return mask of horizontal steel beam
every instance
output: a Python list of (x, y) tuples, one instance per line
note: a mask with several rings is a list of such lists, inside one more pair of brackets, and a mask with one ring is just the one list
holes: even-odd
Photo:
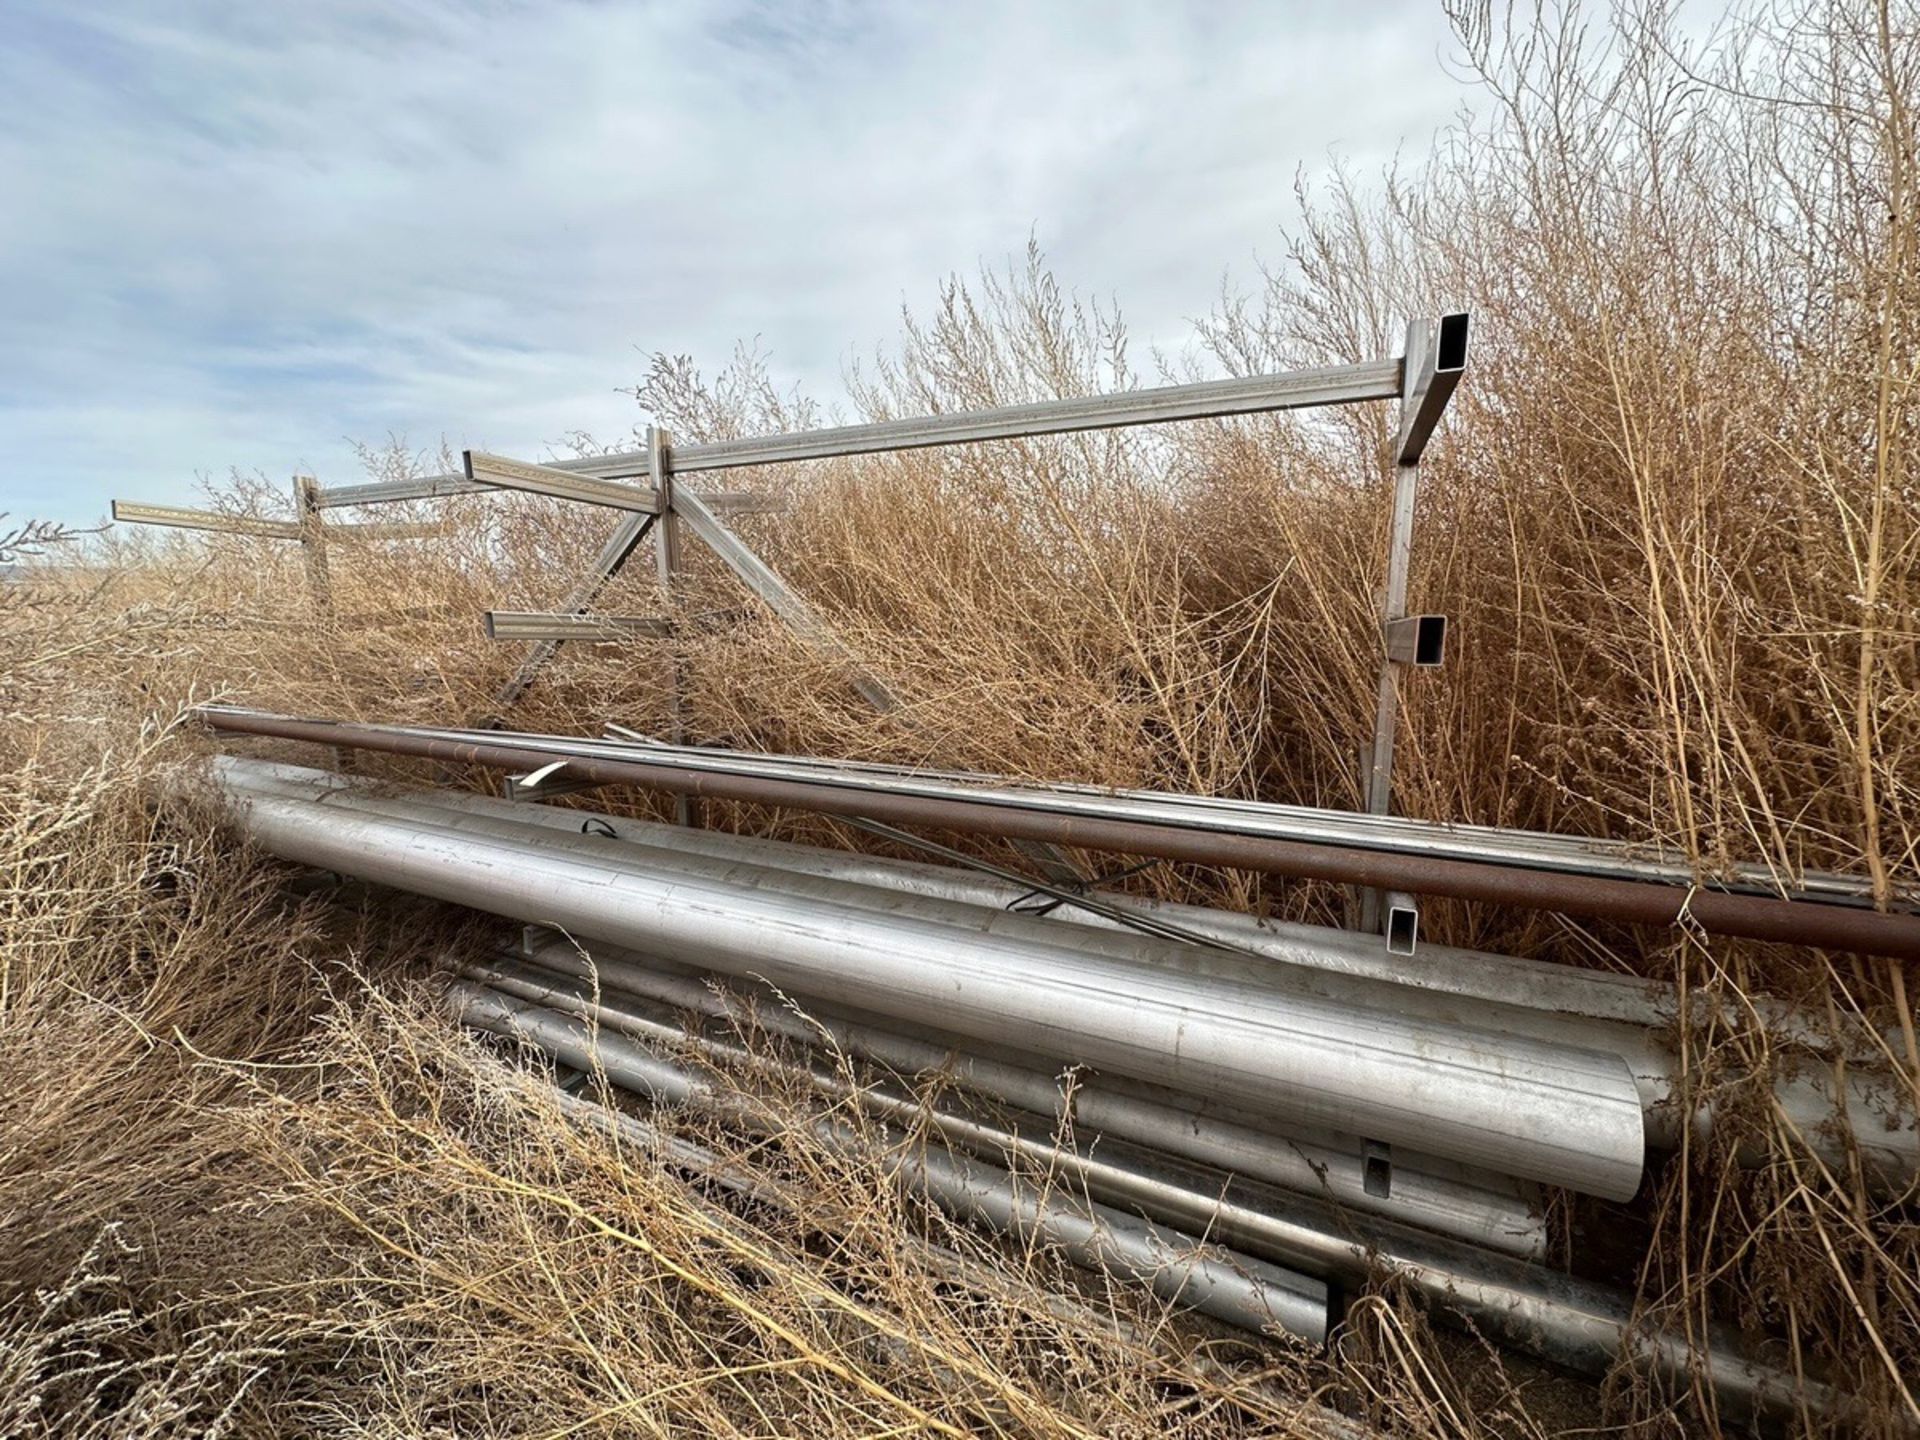
[[(673, 1015), (654, 1009), (651, 1013), (547, 986), (530, 967), (511, 968), (485, 964), (463, 968), (463, 975), (497, 993), (628, 1036), (654, 1058), (677, 1066), (707, 1092), (709, 1108), (722, 1113), (762, 1108), (733, 1089), (726, 1072), (707, 1066), (728, 1066), (796, 1082), (837, 1104), (851, 1104), (906, 1135), (924, 1126), (949, 1145), (999, 1166), (1009, 1157), (998, 1143), (1003, 1136), (1017, 1136), (1010, 1116), (1007, 1129), (981, 1124), (949, 1104), (933, 1105), (895, 1083), (854, 1083), (835, 1065), (814, 1057), (810, 1062), (783, 1060), (741, 1044), (690, 1033)], [(1317, 1342), (1325, 1338), (1328, 1294), (1323, 1281), (1272, 1270), (1264, 1262), (1251, 1261), (1253, 1270), (1266, 1276), (1265, 1303), (1257, 1307), (1238, 1304), (1232, 1314), (1215, 1316), (1257, 1330), (1274, 1323)], [(785, 1132), (789, 1115), (768, 1106), (760, 1128), (774, 1134)], [(1028, 1134), (1050, 1134), (1050, 1124), (1036, 1116), (1027, 1116)], [(1151, 1272), (1166, 1268), (1164, 1260), (1144, 1274), (1127, 1265), (1121, 1271), (1152, 1283)], [(1203, 1245), (1193, 1236), (1177, 1236), (1190, 1251)], [(703, 1058), (698, 1067), (679, 1058), (691, 1052)], [(1164, 1298), (1195, 1302), (1176, 1288)], [(1178, 1253), (1167, 1245), (1152, 1252), (1166, 1258)], [(1067, 1253), (1082, 1264), (1088, 1251)], [(1190, 1222), (1196, 1206), (1179, 1217)], [(1237, 1257), (1244, 1272), (1249, 1257)], [(1209, 1314), (1205, 1302), (1194, 1307)]]
[[(1257, 1334), (1280, 1329), (1318, 1343), (1325, 1340), (1329, 1318), (1325, 1283), (1216, 1246), (1194, 1235), (1160, 1231), (1125, 1212), (1076, 1198), (1064, 1190), (1045, 1195), (994, 1165), (915, 1142), (887, 1125), (866, 1134), (821, 1115), (809, 1128), (831, 1147), (876, 1158), (901, 1185), (924, 1192), (950, 1214), (1056, 1248), (1075, 1264), (1144, 1282), (1162, 1298)], [(569, 1064), (603, 1071), (616, 1084), (661, 1103), (735, 1113), (744, 1107), (721, 1096), (707, 1079), (618, 1036), (597, 1031), (576, 1017), (513, 999), (482, 986), (457, 982), (447, 998), (468, 1025), (524, 1040)], [(785, 1117), (768, 1116), (769, 1128), (786, 1129)]]
[[(937, 797), (955, 796), (1091, 817), (1138, 819), (1237, 833), (1549, 871), (1763, 895), (1779, 895), (1826, 904), (1872, 905), (1871, 883), (1866, 877), (1811, 871), (1789, 878), (1762, 866), (1740, 865), (1704, 878), (1656, 844), (1468, 825), (1197, 795), (1073, 785), (1015, 783), (1003, 776), (729, 750), (708, 746), (680, 746), (626, 732), (621, 739), (515, 734), (512, 743), (559, 754), (654, 760), (687, 768)], [(475, 738), (483, 732), (442, 728), (385, 726), (388, 732), (452, 740)], [(1894, 908), (1920, 909), (1920, 886), (1896, 880)]]
[(214, 532), (297, 540), (302, 537), (302, 526), (296, 522), (226, 514), (189, 508), (139, 503), (114, 499), (111, 503), (111, 516), (114, 521)]
[[(1130, 391), (1017, 406), (672, 447), (669, 455), (671, 470), (678, 474), (940, 446), (1392, 399), (1401, 394), (1403, 363), (1395, 358), (1270, 375)], [(321, 506), (369, 504), (477, 493), (487, 489), (461, 474), (324, 489), (317, 498)], [(601, 479), (647, 477), (649, 472), (646, 450), (636, 450), (563, 461), (544, 467)], [(709, 505), (722, 510), (718, 495), (708, 495)]]
[[(277, 795), (416, 819), (453, 829), (509, 822), (515, 835), (547, 833), (564, 846), (638, 844), (847, 882), (886, 909), (911, 909), (921, 897), (966, 904), (983, 934), (1039, 934), (1176, 973), (1189, 964), (1194, 940), (1225, 946), (1203, 960), (1210, 969), (1235, 964), (1255, 983), (1303, 986), (1325, 999), (1622, 1054), (1633, 1072), (1651, 1145), (1674, 1149), (1688, 1131), (1704, 1141), (1716, 1126), (1711, 1101), (1690, 1102), (1671, 1034), (1682, 1019), (1673, 987), (1613, 974), (1445, 946), (1424, 945), (1417, 965), (1391, 955), (1377, 936), (1106, 894), (1090, 910), (1069, 902), (1044, 917), (1020, 912), (1028, 887), (994, 875), (706, 830), (687, 830), (605, 813), (506, 802), (468, 792), (441, 790), (370, 794), (367, 786), (330, 772), (223, 756), (212, 762), (219, 783), (244, 793)], [(1774, 1078), (1776, 1104), (1812, 1150), (1841, 1167), (1861, 1159), (1876, 1188), (1898, 1194), (1920, 1170), (1920, 1131), (1884, 1072), (1889, 1044), (1860, 1025), (1838, 1032), (1825, 1021), (1763, 994), (1714, 1005), (1696, 991), (1686, 1018), (1695, 1026), (1762, 1024), (1775, 1043), (1833, 1060)], [(1170, 949), (1110, 928), (1109, 909), (1172, 919), (1182, 944)], [(1776, 1162), (1763, 1146), (1740, 1151), (1746, 1163)], [(1241, 1117), (1256, 1128), (1270, 1124), (1270, 1116)]]
[[(1312, 1416), (1313, 1434), (1329, 1440), (1380, 1440), (1379, 1432), (1323, 1406), (1303, 1408), (1300, 1399), (1276, 1383), (1263, 1382), (1201, 1352), (1182, 1357), (1165, 1354), (1149, 1328), (1082, 1299), (1045, 1286), (1031, 1272), (1013, 1273), (908, 1232), (893, 1238), (901, 1254), (937, 1278), (971, 1292), (1064, 1321), (1084, 1334), (1102, 1336), (1151, 1355), (1167, 1375), (1189, 1384), (1212, 1385), (1240, 1411), (1297, 1427), (1304, 1415)], [(742, 1167), (738, 1159), (693, 1144), (623, 1110), (572, 1094), (555, 1084), (544, 1097), (568, 1119), (698, 1180), (705, 1186), (779, 1212), (811, 1232), (837, 1239), (844, 1235), (857, 1207), (823, 1203), (821, 1192)], [(911, 1336), (904, 1339), (894, 1326), (849, 1310), (849, 1322), (872, 1333), (886, 1354), (913, 1353), (921, 1347)], [(741, 1221), (715, 1200), (697, 1195), (688, 1198), (723, 1231), (735, 1234)], [(1010, 1431), (1020, 1428), (1010, 1414), (995, 1414), (996, 1423)], [(932, 1358), (936, 1373), (949, 1373), (943, 1360)]]
[[(972, 1143), (1066, 1180), (1063, 1190), (1093, 1197), (1096, 1215), (1150, 1214), (1290, 1270), (1364, 1286), (1386, 1279), (1404, 1284), (1442, 1316), (1477, 1333), (1590, 1375), (1606, 1375), (1623, 1360), (1683, 1381), (1698, 1380), (1713, 1388), (1720, 1403), (1744, 1421), (1766, 1416), (1803, 1419), (1803, 1410), (1838, 1420), (1861, 1413), (1857, 1400), (1746, 1357), (1738, 1333), (1713, 1323), (1700, 1336), (1648, 1324), (1623, 1291), (1385, 1221), (1358, 1227), (1323, 1202), (1243, 1183), (1225, 1194), (1218, 1174), (1173, 1162), (1125, 1142), (1107, 1143), (1091, 1155), (975, 1123)], [(697, 1082), (685, 1069), (577, 1019), (470, 985), (457, 985), (449, 998), (471, 1025), (524, 1038), (569, 1065), (601, 1069), (613, 1083), (660, 1102), (683, 1103)], [(899, 1155), (935, 1157), (931, 1147), (900, 1147)], [(1007, 1173), (983, 1166), (975, 1184)], [(853, 1134), (843, 1126), (819, 1134), (826, 1140)]]
[[(682, 473), (1162, 423), (1391, 399), (1401, 393), (1402, 363), (1397, 359), (1043, 402), (982, 411), (929, 416), (679, 447), (671, 454), (673, 469)], [(608, 456), (609, 464), (633, 464), (630, 457)]]
[(466, 476), (477, 484), (656, 515), (661, 508), (657, 489), (599, 479), (545, 465), (533, 464), (471, 450), (462, 453)]
[(675, 633), (674, 622), (661, 617), (502, 611), (489, 610), (483, 614), (485, 632), (490, 639), (509, 641), (571, 640), (576, 641), (614, 641), (638, 637), (665, 638)]
[[(114, 521), (214, 532), (241, 534), (280, 539), (303, 539), (305, 531), (300, 523), (187, 508), (137, 503), (115, 499), (110, 503)], [(403, 522), (395, 523), (337, 524), (326, 527), (324, 534), (327, 539), (368, 540), (391, 540), (424, 538), (444, 533), (444, 526), (436, 522)]]
[[(452, 473), (415, 479), (320, 488), (315, 493), (315, 506), (326, 509), (497, 493), (503, 487), (469, 480), (464, 474)], [(703, 496), (710, 506), (721, 513), (778, 513), (787, 509), (784, 497), (748, 491), (712, 491)], [(539, 468), (578, 473), (581, 462), (561, 460)], [(657, 510), (657, 497), (651, 502)]]

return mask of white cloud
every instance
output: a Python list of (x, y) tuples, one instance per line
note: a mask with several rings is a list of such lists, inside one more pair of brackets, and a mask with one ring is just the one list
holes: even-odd
[(473, 443), (530, 455), (575, 427), (617, 436), (637, 418), (615, 388), (638, 378), (643, 350), (686, 351), (717, 365), (740, 338), (760, 336), (778, 372), (831, 396), (844, 359), (892, 336), (899, 304), (924, 302), (942, 275), (1015, 254), (1035, 231), (1068, 285), (1119, 299), (1138, 339), (1179, 344), (1227, 270), (1277, 252), (1295, 168), (1322, 169), (1334, 149), (1365, 168), (1426, 140), (1463, 97), (1440, 63), (1448, 40), (1432, 5), (1025, 3), (631, 5), (449, 0), (262, 5), (11, 0), (0, 39), (0, 277), (10, 301), (0, 340), (0, 509), (83, 521), (115, 494), (182, 499), (196, 474), (241, 467), (352, 478), (347, 436)]

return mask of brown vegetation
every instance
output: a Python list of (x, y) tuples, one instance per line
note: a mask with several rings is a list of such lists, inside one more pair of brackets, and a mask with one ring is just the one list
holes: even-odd
[[(393, 720), (474, 718), (519, 657), (480, 636), (480, 610), (552, 606), (610, 522), (605, 514), (509, 497), (415, 507), (448, 528), (431, 542), (330, 542), (331, 612), (316, 610), (296, 546), (227, 537), (107, 537), (77, 565), (1, 591), (0, 1044), (0, 1431), (9, 1434), (886, 1433), (1002, 1425), (1011, 1433), (1310, 1432), (1314, 1419), (1273, 1398), (1334, 1386), (1404, 1433), (1552, 1433), (1480, 1354), (1445, 1350), (1388, 1297), (1361, 1306), (1341, 1366), (1280, 1351), (1200, 1374), (1193, 1335), (1120, 1294), (1062, 1319), (1021, 1283), (1049, 1265), (939, 1233), (993, 1271), (957, 1283), (909, 1242), (934, 1223), (869, 1175), (799, 1144), (740, 1160), (814, 1197), (810, 1224), (768, 1213), (721, 1220), (696, 1190), (556, 1112), (539, 1087), (438, 1021), (417, 976), (447, 931), (443, 912), (297, 895), (284, 871), (232, 852), (212, 827), (145, 807), (153, 768), (195, 749), (175, 719), (195, 699)], [(1153, 357), (1152, 373), (1250, 372), (1393, 353), (1405, 314), (1472, 308), (1477, 351), (1424, 475), (1413, 596), (1456, 626), (1449, 666), (1410, 687), (1395, 800), (1407, 814), (1662, 841), (1711, 869), (1734, 859), (1859, 872), (1885, 892), (1920, 864), (1920, 158), (1920, 22), (1906, 5), (1771, 8), (1730, 23), (1707, 60), (1677, 52), (1650, 4), (1601, 25), (1455, 3), (1478, 114), (1413, 171), (1307, 193), (1285, 264), (1203, 326), (1204, 358)], [(1387, 482), (1384, 408), (914, 454), (743, 476), (794, 503), (740, 525), (910, 703), (904, 719), (865, 710), (835, 669), (759, 617), (682, 641), (695, 736), (745, 745), (1353, 806), (1371, 714)], [(1812, 1158), (1763, 1101), (1771, 1067), (1803, 1063), (1756, 1031), (1720, 1029), (1689, 1040), (1692, 1082), (1745, 1125), (1674, 1158), (1633, 1207), (1570, 1207), (1564, 1237), (1642, 1227), (1641, 1301), (1676, 1325), (1723, 1314), (1866, 1397), (1887, 1431), (1920, 1415), (1920, 1246), (1910, 1211)], [(1036, 257), (1026, 269), (951, 286), (852, 387), (851, 410), (874, 418), (1082, 393), (1136, 382), (1119, 318), (1062, 293)], [(1437, 915), (1446, 939), (1867, 1013), (1920, 1095), (1909, 973), (1847, 956), (1632, 933), (1462, 905)], [(570, 650), (513, 715), (526, 728), (663, 727), (671, 654), (639, 642)], [(663, 356), (637, 390), (641, 407), (686, 441), (821, 421), (746, 356), (712, 381)], [(1170, 893), (1329, 919), (1340, 897), (1317, 888), (1162, 868), (1132, 882)], [(1656, 1434), (1712, 1424), (1711, 1400), (1617, 1386), (1612, 1411)], [(687, 611), (743, 604), (719, 566), (694, 553)], [(638, 564), (604, 600), (610, 611), (658, 613), (650, 571)], [(715, 822), (806, 836), (826, 822), (737, 810)], [(374, 473), (448, 467), (401, 450), (367, 456)], [(265, 511), (278, 492), (236, 480), (219, 503)], [(1773, 1158), (1756, 1171), (1732, 1163), (1739, 1129)]]

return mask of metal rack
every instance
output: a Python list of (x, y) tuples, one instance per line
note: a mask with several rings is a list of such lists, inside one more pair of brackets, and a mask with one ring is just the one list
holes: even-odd
[[(114, 519), (300, 541), (316, 606), (330, 604), (326, 540), (331, 531), (373, 539), (412, 538), (434, 532), (432, 525), (323, 524), (326, 510), (513, 490), (618, 510), (624, 517), (553, 612), (489, 612), (485, 622), (492, 638), (531, 640), (533, 648), (494, 699), (495, 720), (511, 708), (568, 640), (669, 635), (672, 627), (656, 617), (591, 615), (600, 595), (651, 533), (662, 592), (671, 597), (677, 589), (686, 535), (703, 543), (804, 642), (846, 667), (861, 698), (884, 714), (903, 710), (897, 694), (853, 656), (809, 602), (720, 518), (723, 514), (765, 511), (771, 502), (750, 493), (690, 489), (680, 477), (775, 464), (1388, 400), (1399, 402), (1393, 440), (1394, 484), (1382, 609), (1378, 700), (1365, 771), (1363, 809), (1374, 816), (1389, 813), (1403, 671), (1440, 664), (1445, 646), (1445, 617), (1406, 613), (1420, 460), (1467, 363), (1470, 316), (1457, 313), (1409, 324), (1404, 354), (1375, 361), (990, 409), (679, 446), (662, 429), (649, 427), (644, 448), (541, 465), (469, 449), (462, 473), (335, 487), (296, 477), (292, 523), (114, 501)], [(1369, 891), (1360, 915), (1362, 929), (1385, 929), (1395, 953), (1411, 953), (1418, 921), (1412, 898)], [(669, 740), (684, 740), (683, 672), (675, 668)]]

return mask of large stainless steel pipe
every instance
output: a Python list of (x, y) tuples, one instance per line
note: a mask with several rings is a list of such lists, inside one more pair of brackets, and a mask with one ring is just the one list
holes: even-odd
[(954, 906), (954, 924), (863, 908), (871, 892), (809, 877), (783, 877), (815, 891), (806, 900), (784, 890), (776, 873), (684, 855), (658, 859), (642, 847), (621, 845), (600, 856), (303, 802), (257, 797), (231, 807), (247, 834), (272, 854), (542, 925), (547, 924), (729, 973), (758, 975), (806, 994), (1102, 1067), (1199, 1095), (1225, 1095), (1298, 1121), (1449, 1156), (1477, 1166), (1624, 1199), (1636, 1189), (1645, 1152), (1640, 1102), (1620, 1057), (1462, 1027), (1438, 1026), (1230, 979), (1168, 972), (1079, 950), (968, 930), (967, 907)]
[[(1623, 1055), (1635, 1077), (1650, 1144), (1675, 1148), (1689, 1120), (1702, 1139), (1712, 1132), (1712, 1102), (1683, 1103), (1684, 1088), (1671, 1040), (1644, 1024), (1591, 1014), (1609, 1008), (1607, 990), (1570, 981), (1582, 972), (1494, 955), (1426, 946), (1420, 966), (1398, 974), (1377, 937), (1307, 926), (1287, 926), (1265, 934), (1243, 916), (1241, 927), (1180, 916), (1186, 928), (1212, 932), (1236, 947), (1275, 964), (1271, 970), (1216, 955), (1201, 959), (1212, 972), (1303, 989), (1335, 1003), (1382, 1008), (1447, 1025), (1462, 1024)], [(909, 896), (977, 905), (972, 925), (1161, 965), (1191, 964), (1192, 952), (1124, 932), (1087, 935), (1083, 929), (999, 913), (1015, 888), (989, 877), (759, 840), (444, 792), (371, 795), (366, 787), (327, 773), (221, 756), (213, 772), (219, 782), (237, 791), (322, 799), (327, 804), (425, 820), (459, 829), (527, 839), (546, 830), (545, 843), (593, 853), (610, 840), (848, 881), (872, 904), (891, 912), (912, 905), (871, 894), (882, 887)], [(1850, 1163), (1848, 1145), (1857, 1145), (1871, 1175), (1896, 1190), (1920, 1171), (1920, 1133), (1900, 1085), (1855, 1063), (1838, 1079), (1823, 1067), (1782, 1075), (1774, 1086), (1780, 1108), (1812, 1148), (1834, 1163)], [(1769, 1152), (1756, 1145), (1744, 1158), (1763, 1162)], [(1453, 966), (1469, 981), (1456, 985), (1445, 980)], [(1561, 1014), (1563, 999), (1584, 1013)], [(1220, 915), (1186, 906), (1200, 917)]]
[[(1441, 1314), (1467, 1322), (1484, 1335), (1589, 1374), (1603, 1375), (1624, 1357), (1679, 1379), (1701, 1371), (1725, 1407), (1736, 1415), (1797, 1414), (1800, 1404), (1816, 1415), (1840, 1414), (1848, 1405), (1818, 1381), (1797, 1385), (1792, 1376), (1744, 1358), (1736, 1335), (1715, 1327), (1697, 1352), (1682, 1334), (1651, 1332), (1636, 1322), (1630, 1298), (1619, 1291), (1382, 1221), (1357, 1235), (1326, 1205), (1259, 1185), (1240, 1185), (1232, 1198), (1222, 1198), (1220, 1180), (1122, 1142), (1103, 1144), (1098, 1155), (1086, 1155), (975, 1122), (963, 1122), (948, 1133), (986, 1153), (1016, 1156), (1044, 1174), (1057, 1174), (1116, 1206), (1185, 1219), (1187, 1228), (1223, 1238), (1232, 1248), (1323, 1276), (1363, 1285), (1390, 1275), (1416, 1288)], [(599, 1067), (616, 1083), (627, 1084), (624, 1050), (608, 1056), (606, 1031), (594, 1032), (584, 1021), (497, 996), (479, 1024), (528, 1037), (579, 1068)], [(643, 1094), (662, 1095), (656, 1067), (671, 1063), (651, 1056), (631, 1085)], [(683, 1072), (686, 1090), (699, 1083)]]
[[(1920, 916), (1712, 891), (1683, 891), (1673, 886), (1250, 835), (1183, 824), (1066, 814), (1042, 805), (1015, 805), (968, 797), (961, 786), (948, 795), (905, 794), (883, 788), (852, 788), (822, 780), (739, 775), (649, 758), (609, 758), (591, 742), (580, 742), (563, 753), (574, 777), (634, 784), (673, 793), (740, 801), (1136, 854), (1372, 888), (1441, 895), (1667, 927), (1686, 921), (1710, 932), (1920, 960)], [(210, 728), (519, 771), (555, 758), (550, 737), (516, 737), (503, 732), (437, 732), (207, 707), (196, 712)]]
[[(949, 1213), (1023, 1238), (1043, 1240), (1078, 1265), (1144, 1282), (1164, 1299), (1257, 1334), (1283, 1331), (1318, 1344), (1326, 1340), (1329, 1296), (1323, 1283), (1176, 1231), (1157, 1229), (1126, 1213), (1058, 1192), (1042, 1192), (977, 1159), (899, 1143), (897, 1132), (882, 1132), (892, 1143), (876, 1150), (864, 1135), (837, 1122), (818, 1118), (809, 1129), (839, 1149), (869, 1155), (901, 1184), (923, 1191)], [(603, 1070), (611, 1080), (663, 1102), (698, 1106), (715, 1101), (713, 1087), (697, 1075), (592, 1027), (580, 1018), (511, 999), (483, 986), (460, 984), (450, 988), (450, 999), (461, 1019), (471, 1026), (523, 1039), (578, 1068)]]
[(1225, 1119), (1172, 1095), (1151, 1099), (1101, 1076), (1084, 1077), (1068, 1092), (1046, 1071), (809, 1010), (805, 1019), (776, 1003), (755, 1006), (711, 988), (700, 979), (624, 951), (596, 945), (590, 958), (566, 940), (554, 940), (530, 952), (531, 965), (488, 962), (473, 977), (534, 1002), (565, 1008), (559, 997), (596, 984), (663, 1005), (770, 1031), (792, 1041), (817, 1047), (824, 1038), (845, 1052), (886, 1066), (902, 1076), (949, 1075), (969, 1089), (1036, 1114), (1057, 1118), (1064, 1108), (1078, 1136), (1113, 1135), (1286, 1189), (1324, 1195), (1343, 1209), (1389, 1217), (1522, 1257), (1540, 1259), (1546, 1244), (1545, 1218), (1515, 1182), (1499, 1176), (1467, 1177), (1446, 1162), (1405, 1151), (1394, 1152), (1385, 1186), (1373, 1185), (1358, 1137), (1274, 1136)]
[[(1661, 1030), (1680, 1022), (1680, 1004), (1671, 984), (1475, 950), (1425, 944), (1418, 964), (1388, 952), (1375, 935), (1275, 921), (1213, 909), (1101, 893), (1094, 911), (1065, 901), (1048, 916), (1095, 929), (1127, 929), (1111, 912), (1169, 926), (1188, 935), (1287, 965), (1426, 990), (1497, 1008), (1469, 1012), (1499, 1016), (1521, 1009)], [(891, 859), (710, 830), (693, 830), (588, 810), (515, 802), (453, 789), (381, 791), (337, 773), (222, 755), (212, 762), (221, 782), (250, 791), (348, 804), (427, 805), (438, 815), (458, 811), (571, 834), (593, 835), (790, 870), (877, 888), (1006, 909), (1034, 896), (1031, 889), (979, 871)], [(1741, 1013), (1722, 1017), (1733, 1026), (1758, 1018), (1774, 1040), (1839, 1054), (1854, 1064), (1884, 1064), (1890, 1047), (1857, 1024), (1836, 1037), (1825, 1023), (1765, 996), (1744, 999)], [(1594, 1048), (1612, 1048), (1623, 1031), (1595, 1027)]]
[[(1671, 1024), (1677, 1011), (1670, 986), (1616, 974), (1422, 942), (1420, 964), (1388, 953), (1378, 937), (1102, 892), (1099, 903), (1278, 961), (1429, 989), (1473, 999), (1652, 1026)], [(865, 885), (1004, 909), (1034, 895), (1031, 889), (980, 872), (710, 830), (673, 826), (579, 808), (510, 801), (462, 790), (373, 789), (368, 783), (329, 771), (233, 756), (213, 759), (215, 777), (240, 788), (294, 798), (368, 798), (425, 804), (578, 834), (583, 831), (725, 859), (735, 859)], [(1115, 922), (1066, 902), (1051, 917), (1109, 929)]]

